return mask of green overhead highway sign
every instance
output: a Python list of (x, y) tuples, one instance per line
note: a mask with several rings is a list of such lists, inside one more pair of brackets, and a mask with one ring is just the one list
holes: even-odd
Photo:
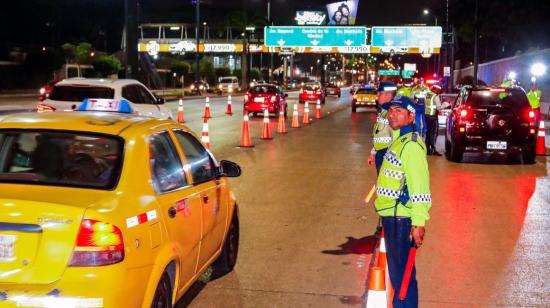
[(415, 73), (415, 71), (403, 70), (401, 73), (403, 78), (407, 78), (408, 79), (413, 77)]
[(277, 26), (273, 27), (265, 27), (264, 32), (265, 46), (272, 47), (357, 47), (366, 46), (367, 36), (367, 28), (363, 27), (341, 26), (343, 27), (333, 26), (306, 26), (302, 27), (286, 26)]
[(379, 70), (378, 73), (378, 75), (383, 76), (399, 76), (400, 74), (400, 70)]

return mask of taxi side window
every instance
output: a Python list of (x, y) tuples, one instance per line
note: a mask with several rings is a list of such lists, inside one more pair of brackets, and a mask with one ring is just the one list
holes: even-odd
[(122, 90), (122, 97), (123, 97), (133, 103), (137, 104), (141, 103), (141, 98), (140, 94), (137, 90), (137, 88), (133, 85), (127, 85), (129, 86), (124, 86)]
[(175, 147), (167, 131), (153, 135), (151, 138), (149, 146), (150, 150), (150, 163), (153, 182), (155, 189), (158, 193), (164, 193), (178, 189), (188, 185), (185, 178), (183, 167)]
[(190, 134), (179, 130), (174, 131), (177, 141), (182, 149), (187, 159), (193, 178), (194, 184), (200, 183), (212, 180), (215, 178), (215, 166), (208, 152), (200, 142)]
[(141, 99), (140, 98), (140, 103), (147, 104), (153, 104), (155, 103), (155, 99), (154, 98), (143, 86), (139, 85), (135, 85), (136, 88), (140, 95)]

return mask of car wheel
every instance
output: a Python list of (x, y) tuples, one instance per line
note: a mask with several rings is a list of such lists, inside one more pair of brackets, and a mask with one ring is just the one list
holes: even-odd
[(338, 94), (338, 98), (342, 97), (341, 96), (341, 94)]
[(525, 148), (523, 152), (521, 153), (523, 164), (531, 164), (535, 163), (536, 153), (535, 149)]
[(157, 287), (151, 304), (151, 308), (172, 308), (172, 289), (169, 277), (165, 272), (161, 278)]
[(237, 261), (239, 244), (239, 222), (237, 214), (236, 209), (235, 209), (229, 230), (223, 246), (221, 254), (215, 262), (214, 266), (218, 269), (225, 273), (231, 272), (233, 269)]
[(464, 151), (461, 149), (455, 144), (451, 142), (450, 155), (451, 161), (456, 162), (461, 162), (463, 157)]
[(446, 156), (447, 160), (450, 160), (451, 145), (450, 141), (446, 140), (445, 141), (445, 158)]
[(299, 104), (304, 104), (304, 101), (303, 100), (299, 100)]
[(355, 113), (356, 111), (356, 105), (354, 104), (353, 103), (351, 107), (352, 113)]
[(324, 98), (321, 102), (321, 104), (325, 105), (323, 104), (325, 104), (325, 100)]

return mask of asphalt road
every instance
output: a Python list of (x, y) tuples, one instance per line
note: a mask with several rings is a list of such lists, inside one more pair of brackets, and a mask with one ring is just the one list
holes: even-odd
[[(290, 116), (287, 122), (288, 135), (276, 134), (276, 117), (271, 117), (272, 141), (260, 140), (262, 118), (251, 118), (250, 127), (254, 148), (239, 148), (242, 120), (242, 96), (233, 98), (233, 116), (225, 115), (226, 97), (211, 97), (212, 117), (209, 122), (212, 150), (218, 159), (228, 159), (239, 163), (243, 170), (242, 177), (230, 180), (240, 207), (241, 238), (239, 259), (233, 272), (221, 277), (206, 275), (190, 289), (176, 307), (322, 307), (361, 306), (361, 298), (365, 290), (367, 269), (372, 253), (377, 217), (372, 207), (364, 205), (364, 197), (375, 182), (375, 169), (367, 165), (367, 156), (371, 146), (373, 113), (363, 110), (352, 116), (349, 106), (351, 100), (347, 91), (343, 91), (342, 98), (329, 97), (323, 109), (324, 118), (297, 129), (290, 128)], [(501, 157), (468, 155), (462, 164), (450, 163), (443, 157), (428, 156), (433, 203), (424, 246), (418, 252), (417, 265), (420, 294), (420, 307), (550, 307), (550, 281), (546, 272), (550, 265), (550, 194), (549, 164), (546, 157), (538, 157), (535, 165), (522, 165)], [(204, 100), (184, 101), (185, 123), (200, 135)], [(290, 93), (290, 108), (296, 101), (297, 93)], [(178, 102), (167, 102), (175, 114)], [(438, 146), (443, 153), (443, 141), (440, 136)]]
[[(239, 260), (234, 272), (222, 277), (205, 277), (193, 287), (177, 306), (204, 307), (321, 307), (360, 306), (365, 287), (365, 277), (371, 256), (377, 219), (373, 209), (364, 203), (364, 197), (375, 181), (375, 170), (367, 165), (367, 154), (371, 147), (373, 113), (366, 111), (351, 115), (349, 94), (345, 90), (341, 99), (328, 98), (324, 107), (325, 117), (306, 127), (291, 129), (288, 135), (275, 134), (276, 119), (272, 118), (271, 128), (274, 139), (270, 141), (260, 140), (262, 119), (251, 119), (252, 149), (239, 148), (242, 117), (242, 97), (233, 98), (233, 116), (224, 115), (226, 98), (211, 98), (213, 118), (209, 122), (212, 149), (218, 158), (237, 161), (243, 168), (243, 176), (231, 181), (239, 203), (241, 218), (241, 242)], [(502, 157), (468, 155), (462, 164), (450, 163), (443, 157), (428, 156), (433, 198), (432, 219), (428, 222), (425, 246), (418, 252), (417, 263), (421, 307), (550, 306), (550, 281), (545, 273), (550, 266), (550, 182), (546, 157), (538, 157), (535, 165), (522, 165)], [(184, 101), (186, 123), (198, 133), (202, 127), (203, 101)], [(291, 93), (289, 99), (291, 106), (296, 100), (296, 93)], [(443, 153), (443, 141), (440, 136), (438, 146)]]

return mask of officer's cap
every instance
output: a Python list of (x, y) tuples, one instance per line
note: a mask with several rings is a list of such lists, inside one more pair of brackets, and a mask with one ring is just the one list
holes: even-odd
[(377, 87), (377, 92), (386, 91), (397, 91), (397, 87), (393, 82), (389, 81), (382, 81), (384, 82), (380, 82), (378, 88)]
[(393, 105), (406, 109), (412, 113), (416, 113), (416, 110), (414, 102), (408, 97), (406, 96), (401, 96), (399, 95), (395, 97), (389, 102), (386, 103), (381, 107), (387, 110)]

